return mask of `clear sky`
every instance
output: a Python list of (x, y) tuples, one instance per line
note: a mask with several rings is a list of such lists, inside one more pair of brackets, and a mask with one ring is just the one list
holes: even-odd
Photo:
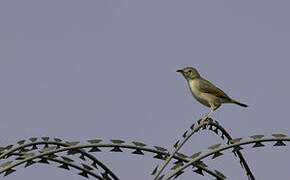
[[(236, 1), (214, 0), (88, 0), (1, 0), (0, 5), (0, 106), (1, 131), (0, 146), (14, 144), (19, 140), (36, 136), (47, 136), (84, 142), (89, 139), (103, 138), (106, 143), (111, 139), (122, 139), (128, 142), (141, 141), (151, 146), (156, 145), (170, 149), (192, 123), (206, 114), (210, 110), (194, 100), (190, 93), (185, 80), (176, 70), (188, 66), (196, 67), (201, 75), (222, 89), (230, 96), (249, 105), (246, 109), (235, 105), (225, 104), (211, 116), (229, 130), (234, 138), (241, 137), (247, 138), (255, 134), (264, 134), (269, 136), (273, 133), (289, 134), (290, 125), (288, 115), (290, 84), (289, 86), (290, 48), (289, 0), (250, 0)], [(244, 148), (244, 155), (257, 179), (289, 179), (290, 148), (274, 148), (269, 145), (259, 149)], [(121, 154), (104, 153), (95, 155), (115, 171), (121, 179), (149, 179), (154, 166), (162, 163), (148, 155), (141, 157), (127, 153)], [(24, 169), (21, 165), (16, 172), (4, 179), (10, 180), (35, 179), (82, 179), (77, 174), (55, 168), (56, 166), (39, 165)], [(244, 171), (240, 167), (238, 160), (228, 151), (225, 156), (214, 161), (206, 160), (212, 169), (217, 169), (224, 173), (229, 179), (238, 180), (246, 179)], [(224, 142), (210, 132), (204, 132), (194, 136), (180, 152), (190, 155), (200, 151), (206, 152), (209, 145)], [(188, 170), (181, 179), (213, 179), (209, 176), (201, 177)]]

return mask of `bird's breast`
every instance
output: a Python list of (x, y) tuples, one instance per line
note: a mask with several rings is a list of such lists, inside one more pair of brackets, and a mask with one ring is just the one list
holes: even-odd
[(191, 92), (194, 96), (198, 96), (201, 92), (199, 91), (199, 87), (198, 83), (200, 83), (196, 80), (190, 80), (189, 82), (188, 80), (189, 87), (191, 91)]
[(199, 84), (198, 80), (194, 80), (196, 79), (193, 80), (189, 80), (188, 83), (190, 90), (195, 99), (202, 104), (209, 107), (210, 106), (209, 103), (208, 99), (205, 93), (202, 93), (199, 89)]

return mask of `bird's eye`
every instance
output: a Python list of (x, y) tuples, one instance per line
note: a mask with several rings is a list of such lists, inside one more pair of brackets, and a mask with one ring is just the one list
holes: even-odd
[(191, 70), (187, 71), (190, 73), (193, 71)]

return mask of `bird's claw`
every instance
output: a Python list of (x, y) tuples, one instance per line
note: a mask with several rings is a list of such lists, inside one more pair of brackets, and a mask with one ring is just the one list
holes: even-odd
[(200, 121), (200, 124), (203, 124), (205, 126), (209, 124), (209, 119), (207, 118), (203, 119)]

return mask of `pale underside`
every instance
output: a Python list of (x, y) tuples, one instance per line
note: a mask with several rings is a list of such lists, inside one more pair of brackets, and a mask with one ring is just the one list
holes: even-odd
[(204, 105), (208, 107), (218, 107), (223, 103), (227, 103), (231, 102), (231, 99), (221, 90), (208, 81), (202, 78), (195, 78), (197, 79), (192, 79), (188, 81), (188, 82), (191, 92), (197, 101)]

